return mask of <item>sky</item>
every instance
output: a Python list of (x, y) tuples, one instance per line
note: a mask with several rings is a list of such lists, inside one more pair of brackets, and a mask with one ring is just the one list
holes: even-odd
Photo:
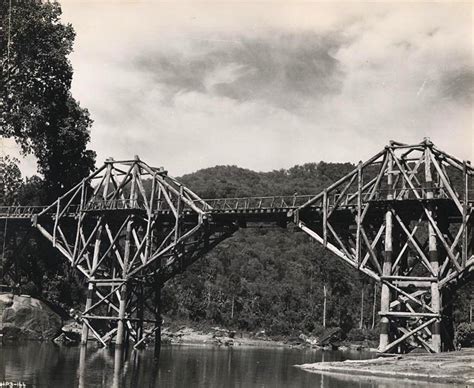
[[(216, 165), (235, 165), (259, 171), (267, 171), (309, 162), (365, 160), (383, 148), (391, 139), (412, 144), (428, 137), (441, 148), (460, 158), (474, 160), (473, 117), (473, 89), (474, 81), (472, 3), (359, 3), (270, 1), (254, 2), (177, 2), (98, 0), (62, 0), (63, 20), (72, 24), (77, 34), (74, 51), (70, 58), (74, 69), (73, 94), (90, 112), (93, 121), (90, 147), (96, 151), (98, 166), (109, 156), (120, 159), (138, 155), (150, 165), (163, 166), (176, 176)], [(33, 172), (34, 162), (30, 159), (22, 164), (26, 172)]]

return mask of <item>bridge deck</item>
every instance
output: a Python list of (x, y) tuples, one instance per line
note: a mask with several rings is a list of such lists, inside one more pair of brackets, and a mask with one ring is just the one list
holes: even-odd
[[(228, 218), (244, 218), (250, 221), (265, 221), (269, 219), (286, 217), (288, 213), (300, 207), (316, 196), (313, 195), (295, 195), (291, 196), (276, 196), (208, 199), (201, 201), (195, 201), (195, 205), (211, 217), (219, 219)], [(149, 212), (147, 204), (125, 200), (110, 200), (89, 203), (81, 207), (77, 205), (69, 205), (66, 212), (61, 211), (61, 217), (75, 218), (82, 212), (96, 213), (114, 212), (118, 213), (125, 212)], [(0, 207), (0, 220), (30, 221), (33, 216), (56, 218), (57, 210), (55, 206), (19, 206)], [(336, 196), (328, 198), (328, 208), (332, 209), (337, 202), (337, 212), (353, 212), (357, 207), (356, 194), (352, 194), (341, 200)], [(162, 201), (155, 203), (152, 213), (165, 216), (173, 214), (166, 202)], [(407, 209), (415, 207), (426, 199), (400, 198), (391, 201), (395, 203), (403, 203)], [(322, 201), (316, 201), (305, 209), (305, 212), (322, 213)], [(376, 197), (369, 201), (374, 209), (384, 207), (387, 201)], [(444, 197), (434, 199), (448, 204), (455, 211), (452, 200)], [(191, 208), (184, 208), (185, 215), (191, 216), (195, 214)], [(363, 196), (362, 203), (367, 203), (367, 197)], [(469, 206), (473, 205), (474, 199), (469, 199)]]

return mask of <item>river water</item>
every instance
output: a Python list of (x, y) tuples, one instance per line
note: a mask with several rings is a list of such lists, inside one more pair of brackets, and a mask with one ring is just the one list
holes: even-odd
[(411, 382), (400, 380), (363, 379), (352, 376), (333, 376), (308, 373), (292, 365), (312, 362), (351, 359), (371, 358), (370, 353), (356, 352), (324, 351), (304, 349), (239, 347), (179, 346), (163, 346), (158, 366), (154, 360), (153, 350), (130, 351), (121, 363), (116, 360), (112, 349), (96, 349), (90, 346), (87, 350), (76, 347), (65, 347), (47, 343), (30, 343), (22, 345), (0, 345), (0, 388), (4, 382), (21, 382), (23, 387), (56, 387), (60, 388), (75, 387), (87, 388), (92, 387), (145, 387), (207, 387), (211, 388), (240, 387), (278, 387), (285, 388), (296, 387), (341, 388), (352, 387), (367, 388), (430, 387), (447, 387), (442, 384)]

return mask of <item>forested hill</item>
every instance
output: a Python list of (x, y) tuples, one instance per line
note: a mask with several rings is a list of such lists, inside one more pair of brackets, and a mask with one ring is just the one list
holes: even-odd
[(179, 181), (191, 189), (202, 198), (232, 197), (292, 195), (296, 192), (300, 194), (317, 194), (331, 183), (345, 175), (356, 167), (349, 163), (329, 163), (321, 162), (294, 166), (289, 169), (282, 169), (269, 172), (258, 172), (233, 166), (219, 166), (203, 169), (191, 174), (182, 176)]
[[(327, 322), (329, 326), (341, 326), (347, 333), (351, 328), (359, 326), (361, 295), (364, 288), (364, 326), (371, 326), (372, 314), (373, 285), (366, 279), (362, 280), (357, 272), (340, 262), (305, 235), (294, 228), (242, 229), (188, 269), (185, 273), (171, 281), (165, 291), (166, 315), (171, 319), (179, 318), (253, 331), (262, 330), (275, 335), (281, 334), (288, 335), (319, 330), (322, 324), (323, 300), (323, 285), (328, 289)], [(347, 163), (330, 163), (320, 162), (269, 172), (256, 172), (234, 166), (218, 166), (201, 170), (177, 179), (203, 198), (273, 195), (315, 194), (352, 170), (354, 165)]]

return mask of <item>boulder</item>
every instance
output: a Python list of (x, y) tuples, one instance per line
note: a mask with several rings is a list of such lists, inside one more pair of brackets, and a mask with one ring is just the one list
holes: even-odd
[(66, 334), (66, 336), (70, 337), (71, 338), (75, 338), (79, 339), (81, 338), (82, 330), (82, 325), (79, 323), (75, 321), (68, 321), (62, 328), (62, 332)]
[(62, 344), (66, 346), (74, 346), (79, 344), (80, 343), (80, 339), (68, 337), (65, 333), (61, 333), (58, 337), (56, 337), (53, 341), (58, 344)]
[(54, 312), (44, 303), (39, 300), (26, 295), (19, 296), (10, 294), (0, 294), (0, 331), (3, 335), (3, 340), (11, 341), (24, 340), (51, 340), (57, 336), (61, 331), (62, 321), (59, 315)]
[[(57, 343), (62, 343), (68, 345), (72, 345), (79, 344), (81, 339), (82, 331), (82, 326), (78, 322), (74, 321), (70, 321), (62, 327), (62, 333), (56, 338), (53, 340)], [(91, 338), (91, 334), (90, 332), (89, 338)]]

